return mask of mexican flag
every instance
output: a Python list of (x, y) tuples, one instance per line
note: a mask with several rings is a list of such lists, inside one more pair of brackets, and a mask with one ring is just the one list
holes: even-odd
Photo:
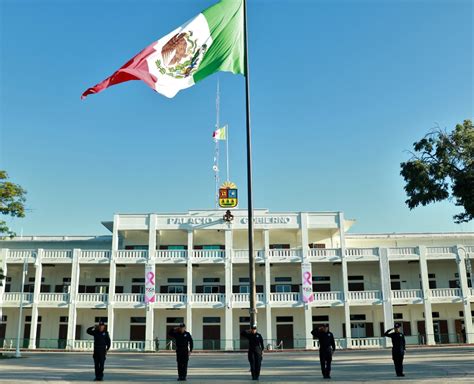
[(227, 71), (236, 74), (245, 74), (244, 59), (243, 0), (221, 0), (220, 2), (208, 8), (192, 19), (144, 49), (109, 77), (83, 93), (81, 97), (83, 99), (91, 94), (100, 92), (112, 85), (132, 80), (141, 80), (156, 91), (170, 98), (174, 97), (180, 90), (190, 87), (197, 82), (218, 71)]

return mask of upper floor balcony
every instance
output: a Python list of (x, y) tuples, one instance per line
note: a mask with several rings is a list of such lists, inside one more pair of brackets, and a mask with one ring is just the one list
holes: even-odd
[[(244, 263), (244, 264), (249, 262), (249, 253), (248, 249), (237, 249), (232, 251), (232, 262), (235, 263)], [(263, 263), (265, 259), (265, 251), (263, 250), (255, 250), (254, 254), (255, 256), (255, 262), (258, 263)]]
[(76, 297), (78, 307), (94, 307), (101, 308), (107, 306), (108, 302), (108, 294), (104, 293), (78, 293)]
[[(12, 306), (16, 307), (20, 305), (19, 304), (22, 298), (22, 296), (21, 292), (5, 292), (3, 295), (3, 301), (2, 305), (7, 307)], [(33, 293), (23, 293), (23, 305), (29, 305), (33, 303)]]
[(226, 302), (226, 295), (218, 293), (193, 293), (189, 299), (189, 303), (192, 307), (213, 308), (219, 308), (224, 306)]
[(69, 293), (40, 293), (38, 299), (40, 305), (43, 306), (60, 306), (58, 307), (70, 305), (69, 304), (70, 297)]
[(392, 260), (417, 260), (419, 257), (418, 251), (416, 247), (393, 247), (388, 249), (388, 255), (391, 261)]
[(382, 296), (381, 291), (375, 290), (369, 291), (348, 291), (348, 300), (351, 305), (359, 305), (378, 304), (382, 304)]
[(430, 289), (430, 295), (433, 302), (460, 302), (462, 299), (462, 294), (461, 289), (457, 288), (438, 288), (436, 289)]
[(190, 257), (192, 262), (197, 263), (223, 263), (226, 257), (226, 251), (222, 249), (202, 249), (196, 250), (197, 249), (190, 251)]
[(367, 261), (376, 261), (379, 259), (379, 255), (378, 248), (346, 248), (346, 250), (345, 255), (348, 261), (356, 261), (360, 260)]
[(117, 262), (122, 264), (133, 263), (133, 264), (138, 263), (145, 263), (148, 259), (148, 251), (146, 250), (118, 250), (116, 253), (115, 257)]
[(43, 251), (42, 258), (43, 262), (48, 263), (68, 263), (72, 262), (73, 254), (73, 250), (49, 250), (47, 249)]
[[(238, 308), (247, 308), (249, 305), (250, 299), (250, 295), (247, 293), (235, 293), (233, 294), (232, 295), (232, 306)], [(265, 298), (265, 294), (263, 293), (257, 293), (256, 296), (256, 305), (259, 307), (263, 307), (265, 304), (266, 299)]]
[(314, 292), (313, 296), (314, 298), (313, 303), (312, 301), (311, 305), (316, 306), (328, 306), (343, 305), (344, 301), (344, 293), (340, 291), (331, 291), (329, 292)]
[(308, 257), (311, 262), (337, 262), (341, 260), (341, 249), (337, 248), (311, 248), (308, 252)]
[(442, 246), (440, 247), (427, 247), (426, 250), (426, 255), (428, 259), (445, 259), (450, 258), (455, 259), (457, 254), (457, 251), (455, 246)]
[(82, 263), (96, 263), (100, 264), (109, 263), (110, 261), (111, 255), (111, 251), (109, 250), (81, 250), (79, 254), (79, 262)]
[(392, 299), (393, 304), (414, 304), (423, 302), (423, 293), (421, 289), (405, 289), (401, 290), (391, 290)]
[(28, 259), (28, 263), (33, 263), (36, 261), (37, 255), (37, 250), (29, 249), (31, 250), (23, 250), (9, 249), (8, 251), (7, 249), (6, 261), (9, 263), (24, 263), (26, 257)]

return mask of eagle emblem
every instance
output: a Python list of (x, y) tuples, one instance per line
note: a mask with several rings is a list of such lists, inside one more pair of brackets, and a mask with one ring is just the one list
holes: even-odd
[(161, 59), (156, 60), (156, 65), (161, 74), (173, 77), (173, 78), (182, 79), (189, 77), (197, 70), (199, 64), (207, 50), (207, 45), (205, 44), (199, 47), (195, 38), (193, 38), (193, 32), (191, 31), (176, 33), (169, 41), (165, 43), (161, 50)]

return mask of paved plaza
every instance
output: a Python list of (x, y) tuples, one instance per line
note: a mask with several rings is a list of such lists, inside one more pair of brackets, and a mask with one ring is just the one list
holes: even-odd
[[(355, 351), (335, 351), (331, 382), (346, 383), (376, 383), (380, 382), (389, 383), (403, 382), (410, 383), (474, 383), (474, 347), (445, 347), (443, 348), (416, 348), (408, 350), (405, 367), (406, 378), (396, 378), (389, 350)], [(24, 353), (22, 359), (0, 359), (0, 383), (28, 383), (32, 382), (73, 383), (90, 382), (93, 378), (93, 361), (90, 353)], [(174, 355), (169, 353), (148, 354), (134, 353), (110, 353), (106, 361), (105, 382), (116, 383), (128, 382), (141, 383), (163, 383), (176, 381), (176, 365)], [(188, 383), (250, 383), (246, 353), (196, 353), (191, 356)], [(261, 382), (266, 383), (303, 383), (328, 382), (321, 377), (316, 352), (276, 352), (265, 354)]]

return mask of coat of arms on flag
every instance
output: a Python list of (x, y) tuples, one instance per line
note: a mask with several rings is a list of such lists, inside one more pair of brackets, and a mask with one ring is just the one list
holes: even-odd
[(238, 190), (236, 184), (227, 181), (220, 186), (219, 193), (219, 206), (222, 208), (233, 208), (237, 207), (238, 203)]

